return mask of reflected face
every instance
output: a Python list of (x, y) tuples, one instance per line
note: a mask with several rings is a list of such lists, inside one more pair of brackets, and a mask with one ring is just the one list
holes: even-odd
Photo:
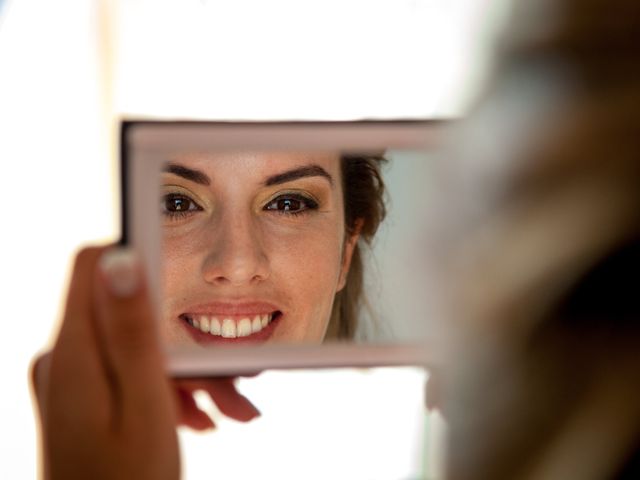
[(339, 154), (315, 153), (235, 153), (231, 154), (195, 154), (179, 156), (170, 161), (162, 176), (163, 285), (164, 295), (162, 333), (169, 345), (250, 344), (268, 342), (322, 342), (327, 329), (335, 295), (344, 285), (357, 236), (345, 238), (344, 205)]

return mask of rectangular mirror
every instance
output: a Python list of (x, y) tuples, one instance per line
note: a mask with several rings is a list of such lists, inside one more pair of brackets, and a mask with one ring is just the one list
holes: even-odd
[(444, 121), (248, 123), (128, 121), (122, 125), (123, 242), (131, 245), (143, 255), (160, 325), (158, 330), (166, 347), (173, 376), (240, 373), (268, 368), (409, 365), (425, 363), (425, 324), (420, 306), (421, 284), (417, 277), (419, 238), (424, 215), (423, 194), (428, 184), (428, 158), (441, 140)]

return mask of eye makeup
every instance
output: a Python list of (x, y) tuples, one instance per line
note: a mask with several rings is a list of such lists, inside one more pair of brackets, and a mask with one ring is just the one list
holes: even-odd
[(296, 216), (310, 213), (319, 208), (319, 203), (309, 195), (306, 195), (299, 192), (278, 192), (275, 196), (266, 203), (262, 210), (275, 213), (282, 215)]
[(190, 197), (180, 193), (168, 193), (163, 196), (161, 203), (162, 213), (164, 217), (170, 220), (174, 220), (187, 217), (197, 211), (203, 211), (202, 207), (199, 205)]
[[(251, 201), (253, 213), (266, 215), (276, 221), (280, 219), (287, 221), (301, 220), (318, 212), (326, 213), (331, 210), (333, 189), (331, 178), (318, 173), (315, 169), (293, 169), (294, 176), (288, 176), (292, 172), (286, 171), (287, 175), (277, 175), (277, 181), (272, 179), (270, 186), (262, 182), (254, 191), (235, 188), (228, 190), (221, 185), (217, 187), (208, 171), (207, 184), (191, 177), (191, 172), (196, 172), (205, 176), (205, 171), (185, 167), (180, 164), (171, 164), (173, 169), (165, 171), (161, 208), (165, 226), (170, 227), (189, 224), (201, 213), (211, 212), (214, 203), (224, 210), (228, 203), (236, 206)], [(189, 177), (182, 171), (190, 172)], [(286, 182), (290, 185), (279, 185)]]
[(162, 217), (165, 221), (165, 224), (185, 219), (205, 210), (205, 203), (196, 195), (190, 190), (179, 185), (171, 184), (166, 184), (161, 187), (163, 191), (160, 200), (160, 210)]

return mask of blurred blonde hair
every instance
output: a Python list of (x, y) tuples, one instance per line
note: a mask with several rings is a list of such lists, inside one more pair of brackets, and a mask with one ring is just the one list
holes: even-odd
[[(640, 1), (569, 0), (553, 2), (535, 0), (518, 2), (514, 21), (501, 48), (503, 55), (492, 82), (459, 140), (487, 138), (497, 143), (498, 159), (473, 158), (471, 151), (462, 151), (461, 164), (475, 171), (461, 176), (486, 180), (461, 207), (465, 213), (451, 230), (446, 264), (452, 291), (457, 292), (451, 315), (464, 321), (449, 396), (452, 405), (450, 479), (538, 478), (610, 478), (640, 444), (640, 360), (636, 352), (640, 343), (640, 309), (628, 277), (640, 271), (640, 16)], [(501, 130), (515, 124), (513, 137)], [(455, 189), (457, 170), (449, 187)]]

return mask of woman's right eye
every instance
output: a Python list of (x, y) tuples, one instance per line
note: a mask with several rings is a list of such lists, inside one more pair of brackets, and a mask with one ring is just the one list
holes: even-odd
[(183, 194), (165, 194), (162, 199), (161, 206), (163, 215), (170, 218), (180, 218), (194, 213), (194, 212), (203, 210), (193, 199)]

